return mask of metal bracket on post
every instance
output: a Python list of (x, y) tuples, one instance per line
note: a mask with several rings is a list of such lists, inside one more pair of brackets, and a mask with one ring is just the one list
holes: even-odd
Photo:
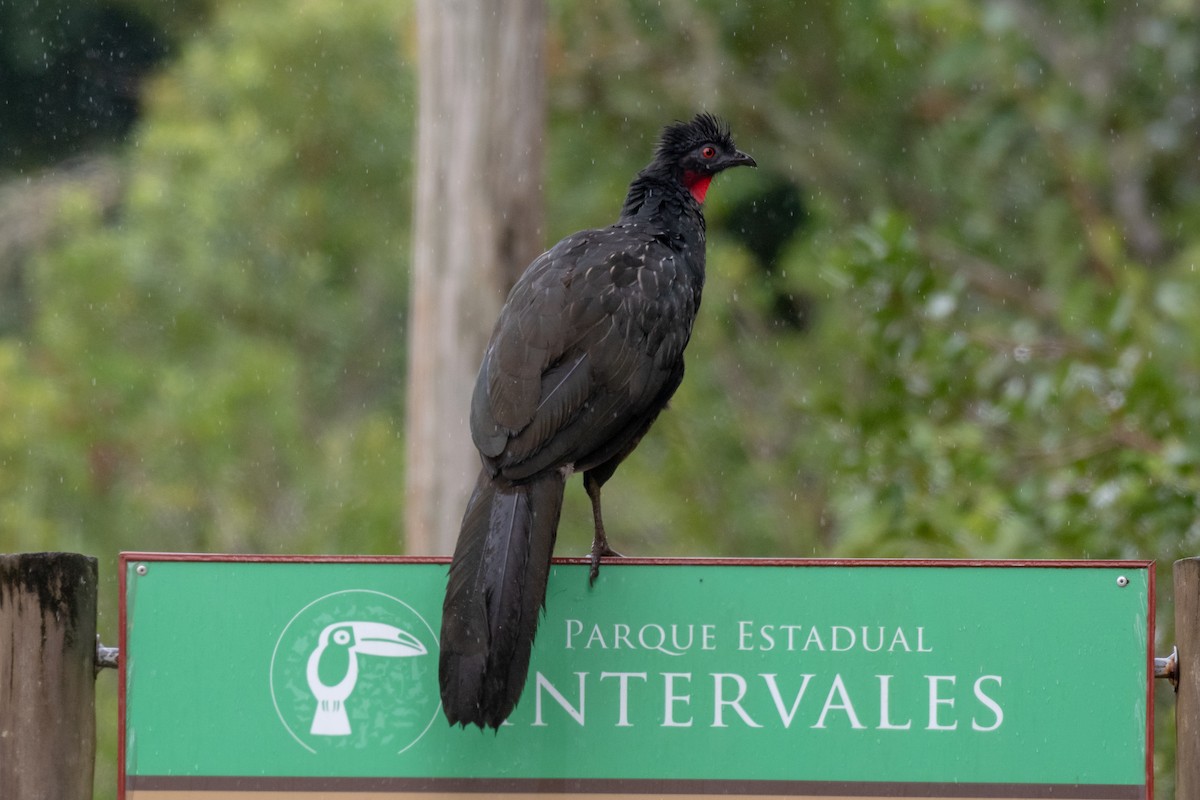
[(119, 649), (114, 647), (107, 647), (100, 642), (100, 638), (97, 634), (96, 641), (95, 672), (97, 676), (101, 670), (106, 668), (115, 669), (119, 667)]
[(1166, 657), (1156, 657), (1154, 660), (1154, 676), (1156, 679), (1163, 678), (1168, 679), (1177, 692), (1179, 683), (1178, 656), (1178, 651), (1177, 647), (1173, 646), (1171, 654)]

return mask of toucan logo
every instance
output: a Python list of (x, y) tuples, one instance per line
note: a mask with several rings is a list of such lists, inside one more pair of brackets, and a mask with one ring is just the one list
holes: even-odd
[(277, 715), (292, 738), (310, 752), (380, 750), (402, 753), (414, 745), (425, 735), (440, 710), (437, 683), (437, 637), (425, 619), (405, 601), (376, 591), (351, 589), (327, 594), (304, 606), (288, 621), (275, 644), (270, 667), (270, 688)]
[(344, 703), (357, 686), (359, 656), (410, 657), (427, 655), (427, 651), (417, 638), (394, 626), (378, 622), (342, 621), (331, 623), (320, 633), (317, 646), (309, 656), (306, 673), (309, 688), (318, 702), (310, 730), (312, 735), (345, 736), (352, 732)]

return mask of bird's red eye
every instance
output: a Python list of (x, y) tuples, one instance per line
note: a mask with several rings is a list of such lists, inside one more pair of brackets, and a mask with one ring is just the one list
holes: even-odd
[(710, 146), (705, 146), (701, 151), (702, 157), (706, 159), (712, 159), (716, 155), (716, 151), (714, 147)]

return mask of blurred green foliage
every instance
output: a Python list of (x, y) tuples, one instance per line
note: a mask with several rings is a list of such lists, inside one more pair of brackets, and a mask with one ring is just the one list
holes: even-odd
[[(619, 550), (638, 555), (1157, 558), (1166, 599), (1171, 560), (1200, 550), (1200, 106), (1200, 10), (1179, 0), (1148, 3), (892, 0), (859, 3), (635, 2), (593, 6), (551, 2), (547, 240), (615, 218), (628, 179), (647, 159), (659, 126), (703, 107), (721, 112), (763, 169), (720, 178), (710, 195), (709, 288), (689, 353), (688, 375), (669, 412), (607, 487), (609, 525)], [(24, 265), (30, 324), (0, 336), (0, 550), (66, 549), (100, 554), (110, 578), (118, 549), (384, 553), (401, 551), (403, 388), (415, 98), (411, 8), (377, 0), (188, 4), (174, 17), (154, 3), (121, 2), (164, 30), (172, 55), (142, 92), (143, 117), (118, 149), (124, 184), (115, 212), (81, 191), (63, 202), (53, 239)], [(583, 553), (591, 534), (584, 493), (569, 490), (559, 553)], [(1170, 796), (1171, 716), (1165, 703), (1159, 711), (1159, 796)], [(765, 261), (751, 221), (770, 216), (779, 243)], [(97, 784), (108, 791), (116, 745), (106, 742)], [(777, 187), (791, 187), (799, 205), (779, 205)]]
[(84, 195), (67, 199), (57, 244), (34, 260), (28, 285), (36, 311), (31, 331), (2, 341), (6, 412), (0, 474), (5, 534), (19, 550), (43, 547), (261, 551), (386, 550), (395, 548), (401, 423), (414, 91), (412, 70), (396, 41), (407, 16), (385, 3), (306, 3), (288, 5), (287, 25), (278, 24), (283, 7), (231, 8), (146, 89), (147, 115), (124, 154), (125, 186), (116, 219), (102, 219)]

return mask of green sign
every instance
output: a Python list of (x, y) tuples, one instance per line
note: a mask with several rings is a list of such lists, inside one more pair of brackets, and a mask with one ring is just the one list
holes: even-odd
[(653, 562), (632, 560), (605, 566), (594, 588), (582, 563), (555, 563), (525, 692), (510, 721), (497, 732), (450, 728), (441, 713), (436, 677), (445, 561), (213, 557), (125, 554), (123, 562), (123, 793), (130, 800), (261, 797), (263, 792), (383, 798), (419, 794), (785, 795), (808, 797), (1148, 798), (1152, 566), (1144, 562), (995, 563), (815, 562)]

